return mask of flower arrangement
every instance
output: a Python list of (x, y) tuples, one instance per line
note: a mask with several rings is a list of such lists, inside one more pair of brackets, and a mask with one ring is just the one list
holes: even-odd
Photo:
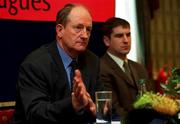
[(180, 96), (180, 67), (179, 69), (177, 68), (172, 68), (171, 72), (170, 70), (166, 70), (168, 71), (168, 77), (166, 81), (161, 83), (160, 84), (160, 85), (162, 88), (165, 94), (169, 95), (176, 98), (179, 96)]
[[(155, 93), (151, 92), (143, 91), (143, 94), (142, 91), (133, 105), (135, 109), (144, 108), (149, 108), (154, 110), (159, 113), (166, 115), (174, 116), (175, 115), (180, 111), (180, 103), (177, 102), (176, 99), (179, 95), (180, 97), (180, 69), (174, 68), (172, 68), (170, 72), (168, 69), (168, 76), (166, 81), (165, 82), (161, 82), (160, 85), (162, 88), (164, 92), (163, 94), (159, 93)], [(139, 84), (143, 86), (145, 82), (145, 81), (141, 80)]]
[(160, 113), (165, 114), (163, 115), (168, 115), (172, 116), (176, 114), (180, 109), (180, 108), (177, 102), (173, 99), (165, 95), (159, 94), (161, 93), (145, 92), (133, 105), (135, 109), (144, 108), (148, 108), (152, 109), (151, 108)]
[[(160, 86), (162, 91), (163, 92), (158, 92), (156, 93), (152, 91), (147, 91), (145, 86), (147, 81), (144, 79), (139, 80), (139, 92), (137, 98), (137, 99), (133, 104), (134, 109), (125, 116), (122, 122), (122, 124), (128, 124), (132, 122), (128, 120), (131, 120), (136, 121), (136, 118), (141, 118), (141, 115), (145, 116), (144, 122), (141, 119), (141, 123), (150, 123), (154, 118), (161, 118), (163, 119), (165, 123), (172, 124), (179, 124), (180, 120), (178, 118), (178, 114), (180, 111), (180, 103), (177, 102), (177, 98), (180, 98), (180, 97), (177, 96), (180, 96), (180, 69), (175, 68), (171, 68), (173, 69), (167, 71), (167, 67), (166, 70), (168, 73), (168, 75), (165, 71), (163, 74), (163, 81), (157, 86)], [(136, 122), (139, 123), (139, 121)]]
[(163, 92), (159, 92), (155, 93), (151, 91), (146, 91), (145, 86), (146, 81), (142, 79), (142, 80), (139, 81), (140, 89), (141, 89), (138, 96), (137, 95), (137, 99), (134, 103), (133, 106), (135, 109), (136, 110), (144, 110), (145, 113), (147, 113), (151, 111), (154, 111), (155, 117), (158, 113), (158, 117), (160, 114), (164, 120), (165, 119), (168, 123), (169, 122), (173, 124), (179, 124), (178, 115), (178, 114), (180, 111), (180, 102), (176, 102), (178, 101), (176, 100), (180, 98), (180, 68), (171, 68), (173, 69), (166, 68), (166, 72), (167, 76), (164, 81), (160, 83), (161, 88)]
[[(144, 79), (139, 80), (139, 92), (137, 98), (137, 99), (133, 104), (134, 109), (126, 114), (123, 118), (121, 122), (123, 124), (139, 123), (148, 124), (154, 119), (157, 118), (161, 118), (164, 122), (162, 123), (171, 124), (180, 124), (180, 120), (178, 116), (178, 114), (180, 111), (180, 101), (178, 104), (177, 99), (179, 95), (180, 97), (180, 69), (175, 68), (171, 68), (173, 69), (167, 71), (167, 67), (166, 70), (168, 73), (163, 72), (163, 79), (159, 86), (161, 86), (162, 92), (158, 92), (156, 93), (152, 91), (147, 91), (146, 88), (146, 82), (148, 82)], [(144, 119), (143, 120), (141, 116), (143, 116)]]

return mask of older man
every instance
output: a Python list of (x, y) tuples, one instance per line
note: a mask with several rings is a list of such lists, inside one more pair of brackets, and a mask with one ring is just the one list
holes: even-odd
[[(14, 117), (11, 122), (11, 124), (71, 124), (76, 123), (78, 124), (92, 122), (95, 120), (95, 114), (96, 110), (94, 102), (94, 95), (95, 91), (101, 89), (100, 83), (98, 83), (98, 79), (99, 59), (90, 51), (86, 50), (91, 32), (92, 28), (92, 18), (88, 10), (84, 6), (80, 5), (72, 4), (68, 4), (61, 10), (57, 13), (56, 24), (56, 41), (50, 44), (44, 45), (38, 49), (32, 52), (24, 61), (21, 65), (19, 73), (19, 78), (17, 86), (17, 92), (16, 111)], [(75, 72), (73, 66), (72, 62), (75, 62), (77, 66)], [(73, 72), (75, 77), (71, 78)]]

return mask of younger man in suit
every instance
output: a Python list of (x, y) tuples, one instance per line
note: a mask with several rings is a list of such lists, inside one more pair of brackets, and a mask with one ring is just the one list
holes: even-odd
[(128, 54), (131, 48), (131, 38), (130, 25), (126, 20), (119, 18), (114, 17), (109, 19), (108, 19), (105, 23), (103, 27), (103, 40), (105, 44), (107, 47), (107, 51), (104, 56), (103, 55), (101, 59), (100, 70), (100, 77), (101, 81), (108, 90), (112, 90), (113, 96), (113, 100), (112, 104), (115, 109), (115, 113), (121, 117), (125, 115), (125, 114), (133, 109), (133, 103), (136, 99), (136, 97), (138, 94), (140, 90), (142, 90), (141, 86), (138, 84), (139, 80), (143, 79), (147, 80), (144, 88), (147, 90), (153, 90), (153, 85), (152, 85), (145, 68), (142, 65), (127, 58), (127, 54)]

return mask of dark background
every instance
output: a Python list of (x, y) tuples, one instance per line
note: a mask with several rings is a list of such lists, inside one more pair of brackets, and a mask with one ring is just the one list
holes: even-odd
[[(0, 20), (0, 85), (0, 102), (3, 101), (11, 101), (15, 100), (16, 90), (16, 86), (18, 75), (18, 70), (19, 66), (25, 57), (27, 55), (33, 50), (37, 48), (46, 43), (47, 43), (51, 42), (55, 40), (55, 22), (40, 22), (24, 21), (4, 20)], [(101, 56), (105, 51), (105, 47), (102, 40), (102, 33), (101, 28), (103, 23), (99, 22), (93, 22), (93, 28), (88, 48), (89, 49), (99, 56)]]

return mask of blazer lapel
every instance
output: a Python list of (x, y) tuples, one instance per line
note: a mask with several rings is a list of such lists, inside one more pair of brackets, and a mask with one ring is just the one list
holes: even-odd
[(88, 70), (86, 66), (87, 64), (86, 65), (86, 60), (83, 58), (85, 58), (84, 55), (85, 53), (81, 54), (78, 56), (78, 61), (79, 69), (80, 69), (83, 80), (84, 83), (87, 89), (89, 89), (89, 84), (88, 86), (89, 82), (89, 77)]
[(63, 78), (65, 79), (61, 79), (60, 84), (61, 86), (65, 87), (65, 96), (69, 96), (71, 93), (70, 87), (66, 84), (68, 84), (68, 79), (65, 68), (64, 67), (63, 63), (58, 51), (56, 42), (54, 42), (50, 44), (48, 48), (50, 57), (51, 57), (53, 62), (57, 65), (56, 71), (58, 72), (56, 73), (60, 73), (57, 75), (62, 75), (64, 76), (60, 76)]
[(137, 69), (134, 65), (133, 67), (133, 64), (131, 60), (127, 61), (129, 62), (129, 64), (131, 71), (134, 81), (135, 85), (138, 86), (138, 81), (139, 81), (138, 77), (137, 73), (138, 75)]
[(111, 66), (112, 67), (115, 72), (115, 73), (119, 74), (120, 77), (129, 85), (133, 87), (135, 87), (134, 83), (130, 80), (123, 70), (118, 66), (116, 62), (114, 62), (114, 60), (106, 53), (105, 52), (104, 59), (106, 59), (108, 62), (110, 67)]

